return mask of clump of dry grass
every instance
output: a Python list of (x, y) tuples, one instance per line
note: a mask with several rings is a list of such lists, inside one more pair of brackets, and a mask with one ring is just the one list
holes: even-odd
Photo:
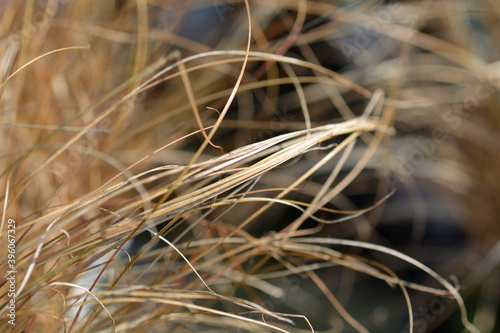
[[(493, 277), (498, 270), (498, 166), (497, 65), (490, 49), (499, 25), (484, 12), (496, 18), (500, 12), (494, 2), (463, 3), (461, 11), (444, 1), (385, 5), (375, 0), (351, 4), (299, 0), (295, 2), (110, 2), (54, 0), (40, 4), (34, 1), (0, 3), (0, 109), (2, 120), (1, 182), (3, 210), (0, 246), (7, 251), (10, 220), (15, 222), (15, 274), (16, 326), (7, 323), (10, 281), (2, 280), (2, 332), (127, 332), (242, 331), (257, 332), (346, 331), (431, 331), (459, 323), (470, 332), (493, 331), (499, 325), (493, 309), (499, 305)], [(459, 229), (465, 239), (447, 249), (428, 242), (429, 234)], [(391, 223), (405, 206), (408, 222)], [(7, 255), (1, 258), (2, 273), (11, 271)], [(401, 226), (409, 236), (393, 238)], [(434, 199), (438, 203), (437, 214), (430, 205)], [(453, 202), (448, 216), (446, 202)], [(431, 306), (440, 303), (439, 313)]]

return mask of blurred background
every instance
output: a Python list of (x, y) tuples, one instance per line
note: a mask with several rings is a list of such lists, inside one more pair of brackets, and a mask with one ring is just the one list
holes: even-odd
[[(394, 249), (421, 262), (457, 287), (465, 302), (469, 320), (482, 332), (500, 332), (499, 264), (500, 260), (500, 114), (498, 109), (500, 78), (500, 4), (493, 0), (428, 1), (261, 1), (249, 1), (252, 31), (250, 50), (300, 60), (312, 66), (263, 58), (249, 61), (238, 93), (212, 141), (227, 151), (294, 131), (348, 120), (361, 116), (377, 90), (385, 97), (375, 114), (381, 122), (396, 129), (396, 135), (384, 138), (358, 175), (324, 206), (315, 216), (329, 222), (344, 216), (331, 210), (354, 211), (375, 207), (344, 222), (324, 223), (308, 218), (299, 227), (317, 237), (330, 237), (361, 241)], [(114, 174), (117, 169), (82, 151), (88, 149), (108, 155), (125, 167), (133, 164), (139, 157), (198, 129), (181, 78), (167, 76), (117, 109), (75, 142), (75, 148), (53, 162), (50, 175), (36, 177), (22, 190), (22, 179), (59, 144), (71, 138), (71, 130), (50, 134), (60, 123), (79, 128), (134, 88), (116, 89), (162, 58), (168, 65), (195, 55), (203, 55), (189, 63), (191, 86), (204, 126), (214, 125), (241, 70), (241, 61), (227, 61), (211, 51), (245, 51), (248, 38), (247, 13), (243, 1), (164, 1), (160, 0), (72, 1), (68, 0), (20, 1), (0, 1), (0, 116), (2, 120), (2, 189), (7, 186), (7, 175), (15, 168), (10, 184), (18, 182), (16, 208), (9, 211), (21, 221), (48, 209), (71, 202), (96, 189)], [(312, 270), (345, 309), (369, 332), (409, 332), (408, 308), (399, 287), (337, 263), (303, 256), (297, 266)], [(234, 295), (257, 302), (271, 311), (305, 315), (318, 332), (363, 332), (349, 323), (310, 275), (302, 273), (272, 275), (281, 264), (273, 259), (258, 265), (258, 256), (243, 263), (241, 269), (284, 290), (280, 298), (261, 291), (234, 286)], [(409, 288), (414, 322), (412, 332), (461, 332), (463, 328), (457, 303), (448, 297)], [(395, 257), (352, 246), (330, 246), (347, 258), (363, 258), (367, 263), (378, 262), (405, 281), (435, 288), (441, 286), (425, 272)], [(272, 189), (285, 187), (313, 167), (328, 153), (317, 148), (264, 174), (253, 190), (274, 196)], [(244, 231), (256, 238), (279, 233), (302, 214), (291, 206), (275, 205), (246, 226)], [(135, 174), (163, 165), (186, 165), (203, 141), (203, 136), (193, 136), (156, 154), (132, 170)], [(288, 200), (310, 203), (339, 161), (340, 155), (317, 170), (300, 188), (286, 196)], [(346, 178), (370, 148), (371, 136), (363, 135), (346, 159), (332, 188)], [(225, 215), (215, 208), (207, 219), (220, 215), (222, 225), (236, 225), (263, 205), (257, 202), (245, 204)], [(36, 57), (59, 48), (89, 45), (89, 49), (63, 51), (39, 59), (4, 85), (10, 74)], [(134, 238), (129, 251), (133, 254), (152, 238), (147, 232)], [(184, 332), (210, 327), (178, 324), (155, 329)], [(102, 208), (110, 209), (129, 199), (126, 195), (110, 199)], [(221, 150), (208, 146), (200, 160), (221, 155)], [(41, 149), (19, 162), (18, 157), (35, 145)], [(308, 331), (308, 324), (296, 319), (294, 331)], [(79, 111), (98, 104), (91, 112), (77, 118)], [(152, 181), (146, 188), (149, 192), (162, 186)], [(347, 135), (324, 144), (338, 145)], [(331, 80), (332, 71), (341, 75), (343, 79)], [(175, 239), (180, 230), (173, 230), (168, 239)]]

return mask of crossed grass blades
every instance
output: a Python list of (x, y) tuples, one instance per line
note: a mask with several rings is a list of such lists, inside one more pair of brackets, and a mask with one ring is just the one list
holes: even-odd
[[(392, 51), (382, 56), (377, 43), (358, 50), (342, 74), (325, 65), (317, 48), (330, 47), (347, 33), (341, 28), (375, 18), (385, 6), (372, 0), (355, 7), (310, 1), (280, 3), (246, 2), (215, 3), (137, 2), (45, 1), (2, 2), (0, 89), (2, 124), (1, 183), (3, 187), (2, 248), (4, 243), (6, 217), (13, 217), (17, 224), (17, 261), (16, 327), (0, 321), (2, 332), (163, 332), (207, 331), (294, 332), (321, 330), (368, 332), (369, 320), (354, 317), (332, 290), (323, 270), (339, 266), (386, 282), (397, 290), (406, 308), (407, 330), (414, 332), (414, 312), (410, 290), (450, 299), (458, 307), (461, 324), (472, 333), (479, 330), (470, 322), (458, 283), (454, 285), (421, 262), (391, 248), (369, 241), (375, 222), (365, 223), (364, 214), (377, 211), (395, 192), (384, 176), (401, 168), (390, 148), (393, 135), (418, 123), (425, 132), (437, 118), (431, 111), (426, 122), (406, 111), (416, 106), (433, 110), (449, 92), (450, 86), (439, 87), (431, 93), (409, 85), (418, 79), (411, 64), (413, 45), (425, 50), (421, 67), (441, 66), (450, 72), (462, 70), (484, 78), (492, 67), (456, 45), (419, 32), (419, 24), (432, 19), (432, 7), (446, 6), (441, 2), (424, 1), (416, 12), (414, 6), (401, 4), (379, 28), (379, 33), (398, 42), (381, 41)], [(383, 253), (418, 269), (434, 281), (424, 285), (401, 279), (388, 265), (359, 253)], [(211, 9), (221, 31), (202, 39), (189, 38), (182, 21)], [(372, 201), (360, 208), (348, 203), (344, 192), (368, 171), (377, 175), (375, 185), (362, 191), (375, 194)], [(299, 288), (318, 291), (328, 310), (317, 317), (302, 314), (292, 295)], [(331, 225), (355, 223), (358, 232), (351, 238), (333, 237), (324, 231)], [(477, 133), (472, 120), (448, 135), (475, 145), (474, 135), (462, 136), (460, 132)], [(454, 146), (443, 142), (433, 152), (437, 160), (447, 161)], [(440, 82), (473, 87), (466, 75), (456, 75)], [(459, 197), (471, 183), (456, 181), (450, 186)], [(429, 174), (439, 184), (441, 174), (453, 180), (463, 169), (455, 165), (455, 173)], [(411, 188), (413, 174), (399, 175), (399, 181)], [(278, 127), (266, 121), (281, 110)], [(2, 309), (9, 302), (2, 280)], [(471, 282), (476, 285), (488, 274), (487, 270)], [(147, 241), (137, 246), (138, 238), (147, 234)], [(494, 134), (489, 132), (478, 137), (483, 140)], [(482, 120), (492, 115), (473, 114)], [(404, 14), (419, 12), (409, 20)], [(487, 110), (489, 99), (483, 99), (483, 107)], [(494, 77), (484, 79), (494, 86)], [(338, 319), (325, 318), (334, 312)]]

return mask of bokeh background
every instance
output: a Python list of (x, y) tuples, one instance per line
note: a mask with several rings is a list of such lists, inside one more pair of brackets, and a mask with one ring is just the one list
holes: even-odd
[[(253, 1), (249, 4), (252, 23), (251, 50), (300, 60), (339, 74), (353, 85), (336, 82), (315, 67), (280, 63), (267, 59), (249, 62), (238, 94), (212, 141), (226, 152), (296, 130), (349, 120), (362, 115), (371, 98), (362, 91), (380, 92), (384, 97), (379, 111), (380, 120), (397, 131), (384, 139), (357, 177), (324, 206), (330, 210), (315, 213), (318, 218), (331, 221), (344, 216), (331, 210), (355, 211), (375, 206), (366, 212), (341, 223), (323, 223), (306, 218), (300, 230), (314, 230), (313, 236), (356, 240), (384, 246), (413, 257), (458, 287), (468, 310), (469, 320), (483, 332), (499, 332), (500, 192), (500, 121), (498, 89), (500, 85), (500, 4), (493, 0), (469, 1), (307, 1)], [(35, 242), (43, 229), (28, 223), (63, 205), (79, 200), (98, 188), (121, 168), (130, 166), (143, 156), (198, 129), (181, 77), (168, 77), (124, 103), (76, 141), (73, 146), (35, 177), (28, 176), (63, 142), (135, 87), (133, 83), (118, 91), (123, 82), (140, 82), (139, 74), (159, 60), (171, 64), (188, 57), (215, 51), (245, 51), (248, 35), (247, 13), (243, 1), (165, 1), (159, 0), (73, 1), (69, 0), (11, 1), (0, 1), (0, 44), (1, 189), (12, 186), (7, 212), (30, 229), (25, 236)], [(371, 332), (409, 332), (408, 309), (399, 287), (341, 264), (303, 256), (294, 264), (313, 271), (349, 314)], [(283, 290), (281, 297), (237, 285), (229, 289), (235, 296), (252, 300), (272, 311), (305, 315), (318, 332), (361, 332), (347, 322), (311, 276), (300, 272), (272, 275), (282, 268), (280, 262), (269, 258), (263, 264), (258, 257), (241, 262), (239, 269)], [(217, 56), (203, 56), (189, 64), (191, 85), (204, 126), (212, 126), (223, 108), (240, 71), (242, 62), (223, 61)], [(446, 296), (409, 289), (414, 319), (413, 332), (461, 332), (463, 328), (456, 302)], [(254, 189), (272, 197), (272, 189), (285, 187), (313, 167), (326, 153), (324, 147), (341, 143), (345, 135), (264, 174)], [(334, 246), (330, 248), (348, 257), (380, 263), (404, 280), (438, 289), (439, 285), (426, 273), (395, 257), (356, 247)], [(292, 206), (275, 205), (245, 227), (245, 232), (256, 238), (279, 233), (302, 214)], [(186, 165), (204, 139), (199, 134), (155, 154), (132, 170), (134, 175), (163, 165)], [(311, 202), (341, 158), (335, 157), (286, 198), (292, 201)], [(236, 225), (263, 205), (256, 202), (241, 205), (227, 214), (215, 207), (208, 217), (227, 226)], [(182, 320), (170, 325), (168, 320), (160, 327), (148, 322), (142, 329), (161, 332), (217, 331), (216, 323), (193, 324)], [(339, 181), (349, 174), (369, 148), (370, 136), (362, 136), (339, 172)], [(133, 198), (125, 193), (101, 204), (102, 211), (123, 207)], [(90, 48), (61, 51), (39, 59), (10, 79), (9, 75), (31, 60), (52, 50), (78, 45)], [(152, 238), (146, 231), (128, 242), (128, 252), (133, 255)], [(190, 224), (188, 218), (167, 234), (172, 241)], [(200, 160), (220, 155), (221, 151), (208, 145)], [(289, 331), (308, 331), (308, 325), (298, 318)], [(95, 215), (90, 210), (72, 223), (89, 223)], [(97, 225), (84, 232), (77, 228), (71, 240), (100, 229)], [(161, 179), (145, 184), (147, 192), (162, 187)], [(119, 331), (140, 332), (141, 325), (126, 324)], [(236, 312), (232, 307), (213, 303), (214, 308)], [(156, 245), (150, 253), (160, 253), (165, 246)], [(95, 326), (105, 332), (106, 323), (101, 320)], [(119, 163), (111, 166), (99, 153)], [(73, 127), (58, 132), (58, 126)], [(185, 239), (197, 239), (195, 232)], [(180, 188), (172, 197), (183, 195)]]

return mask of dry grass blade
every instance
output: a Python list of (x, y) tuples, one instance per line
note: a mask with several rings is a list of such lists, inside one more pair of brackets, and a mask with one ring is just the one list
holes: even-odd
[[(360, 131), (387, 130), (380, 126), (377, 122), (359, 118), (339, 124), (326, 125), (322, 127), (294, 133), (292, 140), (288, 142), (282, 142), (291, 135), (270, 139), (275, 146), (281, 144), (280, 150), (250, 166), (218, 181), (186, 195), (169, 201), (162, 207), (160, 207), (149, 217), (155, 221), (160, 221), (208, 200), (219, 194), (246, 182), (302, 154), (311, 148), (334, 137)], [(202, 174), (212, 175), (224, 167), (232, 166), (241, 160), (250, 160), (255, 158), (256, 153), (263, 154), (267, 152), (257, 145), (252, 145), (250, 152), (248, 148), (240, 149), (209, 161), (209, 164), (215, 165)], [(197, 174), (191, 175), (187, 174), (180, 182), (180, 184), (189, 182)], [(276, 149), (271, 146), (268, 150), (272, 151)], [(263, 147), (267, 146), (269, 142), (264, 142)], [(197, 165), (192, 165), (195, 170)], [(148, 216), (149, 212), (143, 213)]]
[(500, 181), (498, 94), (499, 82), (499, 6), (493, 1), (312, 1), (225, 1), (221, 2), (151, 1), (0, 1), (0, 186), (1, 190), (0, 255), (0, 332), (128, 332), (395, 332), (498, 331), (500, 296), (496, 287), (498, 272)]

